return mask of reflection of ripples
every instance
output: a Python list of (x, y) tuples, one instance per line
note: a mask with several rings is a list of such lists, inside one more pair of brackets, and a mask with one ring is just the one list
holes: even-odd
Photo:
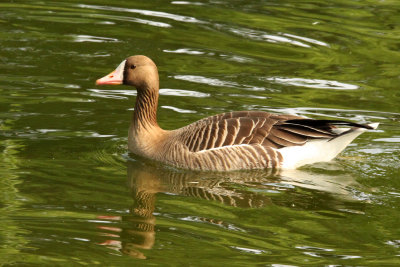
[(197, 83), (205, 84), (213, 86), (222, 87), (228, 87), (241, 89), (245, 89), (255, 91), (266, 90), (264, 89), (266, 88), (249, 85), (242, 85), (236, 82), (228, 81), (221, 80), (216, 78), (210, 78), (202, 76), (196, 75), (177, 75), (173, 76), (175, 79), (187, 81)]
[(191, 110), (183, 109), (171, 106), (167, 106), (164, 105), (160, 107), (162, 108), (169, 109), (179, 113), (197, 113), (197, 111), (193, 110)]
[(200, 2), (196, 2), (182, 1), (172, 1), (171, 4), (182, 5), (202, 5), (204, 4)]
[(319, 89), (325, 89), (346, 90), (354, 90), (360, 88), (356, 85), (348, 84), (336, 81), (317, 79), (294, 78), (273, 77), (271, 78), (265, 78), (265, 80), (270, 81), (281, 84), (303, 87)]
[(113, 20), (127, 22), (131, 22), (143, 24), (158, 27), (164, 28), (168, 28), (172, 27), (170, 24), (162, 22), (144, 19), (134, 18), (132, 17), (122, 16), (99, 14), (93, 14), (91, 15), (93, 18), (106, 19), (108, 20), (100, 22), (102, 24), (115, 24), (114, 22), (106, 21), (109, 20)]
[(165, 49), (162, 51), (169, 53), (183, 54), (196, 55), (202, 55), (206, 53), (204, 52), (195, 50), (187, 48), (180, 48), (182, 49), (171, 50)]
[(173, 89), (160, 89), (159, 93), (161, 95), (181, 96), (186, 96), (200, 98), (209, 97), (210, 95), (211, 94), (199, 92), (191, 90)]
[(214, 86), (223, 87), (239, 87), (239, 84), (235, 82), (225, 81), (214, 78), (209, 78), (201, 76), (193, 75), (175, 75), (174, 78), (180, 80), (188, 81), (198, 83), (206, 84)]
[(93, 131), (73, 131), (61, 129), (22, 129), (24, 130), (1, 131), (0, 136), (4, 136), (8, 137), (26, 139), (37, 139), (52, 140), (65, 139), (77, 137), (84, 138), (108, 138), (116, 136), (114, 135), (101, 134)]
[(103, 37), (87, 35), (70, 35), (72, 38), (74, 42), (118, 42), (118, 39), (112, 38)]
[(156, 17), (165, 18), (181, 22), (197, 23), (201, 23), (201, 21), (196, 19), (196, 18), (188, 16), (184, 16), (170, 13), (150, 10), (149, 10), (126, 8), (111, 6), (88, 5), (85, 4), (78, 4), (78, 7), (85, 8), (103, 10), (111, 11), (124, 12), (134, 13), (142, 15)]
[(249, 39), (268, 42), (273, 43), (285, 43), (306, 48), (310, 48), (311, 44), (321, 46), (330, 47), (327, 43), (310, 38), (286, 33), (280, 33), (272, 34), (257, 30), (246, 28), (236, 28), (231, 26), (216, 24), (215, 26), (220, 29), (226, 30), (232, 33)]
[(375, 139), (372, 141), (381, 142), (397, 143), (400, 143), (400, 137), (393, 137), (389, 138), (381, 138)]
[[(116, 146), (115, 143), (108, 143), (100, 149), (96, 148), (94, 150), (82, 155), (82, 159), (89, 160), (94, 164), (101, 166), (98, 168), (107, 169), (107, 168), (112, 169), (114, 166), (114, 170), (118, 169), (122, 171), (125, 167), (124, 164), (123, 159), (119, 156), (121, 152), (123, 152), (125, 148), (124, 141), (118, 140), (118, 143), (121, 145)], [(114, 141), (117, 141), (115, 138)]]
[(93, 93), (90, 93), (91, 96), (104, 98), (119, 99), (126, 99), (127, 96), (136, 96), (136, 91), (134, 90), (116, 90), (98, 89), (89, 89), (87, 90)]
[(233, 54), (229, 54), (212, 52), (208, 52), (186, 48), (178, 48), (180, 49), (172, 50), (168, 49), (164, 49), (163, 52), (170, 53), (178, 54), (197, 55), (218, 56), (229, 61), (244, 63), (252, 62), (253, 60), (249, 58), (246, 57)]

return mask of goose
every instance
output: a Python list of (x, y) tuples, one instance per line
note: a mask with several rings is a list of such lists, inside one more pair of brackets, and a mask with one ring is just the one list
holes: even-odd
[(164, 130), (157, 124), (157, 110), (159, 94), (159, 79), (157, 65), (149, 58), (142, 55), (130, 56), (122, 61), (114, 71), (96, 81), (96, 85), (127, 85), (135, 87), (137, 91), (136, 101), (128, 135), (128, 150), (137, 155), (164, 163), (179, 168), (206, 171), (225, 171), (273, 168), (294, 169), (307, 164), (329, 161), (336, 157), (342, 150), (364, 131), (377, 128), (379, 123), (361, 124), (339, 120), (318, 120), (292, 115), (274, 114), (262, 111), (235, 111), (219, 114), (201, 119), (181, 128), (173, 130)]

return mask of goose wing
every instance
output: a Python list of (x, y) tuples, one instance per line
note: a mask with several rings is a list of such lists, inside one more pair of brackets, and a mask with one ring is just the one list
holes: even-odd
[(239, 145), (259, 145), (277, 149), (285, 147), (304, 145), (309, 139), (331, 139), (339, 136), (342, 132), (335, 131), (335, 125), (343, 125), (353, 127), (369, 128), (371, 126), (342, 121), (324, 120), (314, 120), (292, 115), (278, 115), (265, 112), (251, 111), (241, 111), (220, 114), (203, 119), (178, 130), (180, 141), (192, 152), (205, 151), (223, 147), (227, 147)]

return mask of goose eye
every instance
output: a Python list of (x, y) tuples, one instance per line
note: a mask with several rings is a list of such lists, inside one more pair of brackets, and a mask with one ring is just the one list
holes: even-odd
[(137, 67), (135, 65), (131, 65), (130, 67), (131, 69), (135, 69)]

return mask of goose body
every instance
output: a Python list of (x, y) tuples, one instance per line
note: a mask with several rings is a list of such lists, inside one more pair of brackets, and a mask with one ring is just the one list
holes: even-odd
[[(364, 131), (377, 128), (378, 124), (359, 124), (350, 122), (334, 120), (315, 120), (297, 116), (272, 114), (267, 112), (257, 111), (239, 111), (220, 114), (202, 119), (179, 129), (168, 131), (160, 128), (156, 117), (159, 92), (159, 83), (157, 67), (152, 60), (144, 56), (132, 56), (123, 61), (116, 70), (100, 79), (95, 83), (99, 85), (108, 84), (124, 84), (136, 87), (137, 95), (134, 112), (128, 135), (128, 148), (132, 153), (181, 168), (197, 170), (205, 170), (222, 171), (246, 169), (279, 168), (296, 168), (306, 164), (324, 161), (329, 161), (339, 154), (348, 144)], [(347, 128), (339, 128), (335, 126), (344, 126)]]

